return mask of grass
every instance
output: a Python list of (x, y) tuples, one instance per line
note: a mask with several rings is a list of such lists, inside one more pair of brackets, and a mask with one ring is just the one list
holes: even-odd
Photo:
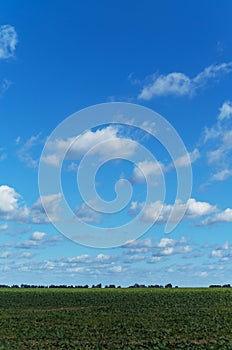
[(177, 289), (42, 289), (0, 289), (0, 349), (57, 349), (145, 349), (232, 349), (232, 289), (184, 289)]

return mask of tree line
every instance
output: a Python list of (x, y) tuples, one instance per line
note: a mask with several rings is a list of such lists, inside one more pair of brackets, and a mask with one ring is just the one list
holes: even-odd
[[(81, 288), (87, 289), (88, 288), (111, 288), (109, 289), (118, 288), (124, 288), (119, 285), (111, 284), (103, 286), (100, 282), (99, 284), (89, 286), (88, 284), (82, 285), (68, 285), (64, 284), (58, 285), (54, 284), (48, 285), (43, 285), (25, 284), (17, 285), (19, 284), (8, 285), (4, 284), (0, 284), (0, 288), (19, 288), (21, 289), (32, 288)], [(178, 286), (174, 286), (170, 283), (167, 284), (163, 286), (164, 285), (157, 285), (159, 284), (152, 285), (148, 285), (135, 283), (134, 285), (130, 285), (125, 288), (178, 288)], [(222, 285), (214, 284), (209, 286), (209, 288), (231, 288), (231, 284), (224, 284)]]

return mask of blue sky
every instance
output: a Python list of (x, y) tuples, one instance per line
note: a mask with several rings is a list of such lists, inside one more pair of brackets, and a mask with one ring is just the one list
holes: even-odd
[[(212, 283), (230, 283), (231, 273), (232, 245), (231, 241), (232, 207), (230, 192), (232, 184), (232, 98), (231, 94), (232, 74), (232, 45), (231, 2), (196, 1), (187, 5), (185, 1), (100, 1), (46, 1), (34, 2), (10, 0), (0, 4), (0, 109), (1, 117), (0, 142), (0, 283), (75, 284), (112, 283), (126, 285), (137, 283), (162, 284), (170, 282), (183, 286), (206, 286)], [(154, 163), (145, 158), (140, 162), (149, 186), (158, 195), (163, 175), (166, 190), (163, 206), (157, 198), (147, 204), (138, 224), (154, 224), (151, 229), (135, 241), (127, 240), (125, 246), (110, 248), (91, 248), (72, 241), (57, 230), (49, 221), (42, 207), (42, 201), (55, 224), (61, 222), (61, 193), (49, 193), (41, 200), (38, 184), (38, 169), (42, 150), (52, 131), (71, 114), (93, 105), (112, 102), (132, 103), (147, 107), (163, 116), (176, 130), (185, 144), (188, 157), (179, 157), (175, 163), (163, 145), (143, 131), (117, 124), (108, 123), (84, 132), (79, 138), (79, 144), (63, 162), (62, 171), (63, 193), (78, 220), (98, 228), (105, 227), (109, 229), (132, 221), (144, 205), (146, 198), (146, 183), (135, 165), (128, 161), (137, 154), (137, 143), (153, 153), (158, 162)], [(115, 214), (103, 214), (92, 210), (82, 201), (77, 185), (77, 177), (81, 158), (91, 147), (106, 141), (105, 147), (94, 151), (92, 161), (96, 162), (111, 154), (112, 160), (103, 165), (97, 173), (95, 183), (98, 194), (106, 201), (112, 201), (115, 197), (114, 185), (118, 180), (127, 179), (131, 184), (133, 192), (130, 202), (123, 210)], [(183, 171), (191, 165), (193, 175), (192, 192), (188, 200), (179, 204), (178, 210), (185, 209), (185, 216), (172, 233), (165, 234), (165, 227), (174, 204), (177, 184), (176, 169)], [(71, 145), (68, 136), (51, 141), (47, 159), (40, 161), (56, 172), (63, 151)], [(80, 135), (74, 129), (70, 138)], [(96, 198), (92, 197), (90, 205), (95, 206)], [(152, 127), (151, 120), (143, 120)], [(112, 159), (117, 156), (126, 160)]]

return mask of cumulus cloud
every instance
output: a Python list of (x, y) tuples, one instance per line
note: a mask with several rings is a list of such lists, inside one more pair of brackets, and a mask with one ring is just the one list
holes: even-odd
[(140, 256), (143, 254), (141, 259), (130, 259), (126, 262), (131, 262), (140, 261), (145, 259), (145, 254), (151, 253), (152, 257), (148, 259), (148, 263), (158, 263), (161, 259), (172, 255), (181, 254), (184, 256), (192, 251), (192, 248), (187, 244), (187, 240), (183, 237), (181, 239), (177, 240), (165, 237), (160, 239), (160, 241), (154, 243), (151, 239), (147, 239), (130, 242), (123, 246), (123, 248), (127, 248), (123, 255)]
[(0, 59), (7, 59), (14, 56), (14, 54), (18, 40), (18, 37), (14, 27), (11, 25), (2, 25), (0, 28)]
[(221, 261), (227, 261), (231, 259), (232, 257), (232, 247), (230, 243), (228, 242), (226, 242), (222, 245), (212, 249), (210, 253), (210, 257), (215, 259), (217, 258)]
[[(23, 223), (34, 223), (36, 224), (49, 223), (51, 220), (55, 222), (60, 220), (60, 204), (62, 197), (61, 193), (53, 194), (45, 196), (41, 196), (31, 207), (27, 207), (24, 202), (20, 194), (13, 188), (3, 184), (0, 188), (0, 220), (13, 221)], [(7, 224), (3, 224), (5, 225), (0, 226), (0, 231), (8, 228)], [(46, 209), (45, 211), (44, 206)]]
[(199, 89), (205, 86), (210, 79), (220, 78), (224, 74), (229, 74), (232, 70), (232, 62), (227, 62), (229, 63), (224, 63), (207, 67), (201, 72), (192, 78), (183, 73), (179, 72), (173, 72), (166, 75), (162, 75), (158, 76), (154, 75), (150, 84), (144, 86), (142, 90), (138, 96), (138, 99), (149, 100), (156, 96), (165, 96), (169, 95), (182, 96), (191, 96)]
[(99, 222), (101, 218), (101, 214), (94, 210), (86, 204), (84, 202), (81, 206), (77, 207), (76, 212), (75, 210), (75, 215), (77, 219), (83, 222), (90, 223), (97, 223)]
[(5, 259), (11, 256), (13, 254), (9, 251), (5, 251), (1, 253), (0, 252), (0, 257), (1, 259)]
[(17, 243), (16, 248), (30, 249), (37, 248), (40, 244), (40, 242), (35, 240), (29, 239), (30, 240), (26, 240), (22, 242)]
[(132, 181), (136, 183), (142, 183), (146, 181), (151, 185), (158, 185), (164, 173), (166, 173), (176, 168), (181, 168), (189, 166), (195, 162), (200, 158), (200, 152), (196, 147), (192, 152), (188, 152), (184, 155), (178, 158), (173, 162), (168, 165), (166, 165), (159, 161), (155, 162), (156, 161), (148, 161), (146, 160), (138, 163), (136, 167), (134, 167), (132, 177)]
[(33, 205), (31, 209), (31, 214), (33, 224), (34, 223), (47, 223), (51, 221), (56, 222), (60, 220), (60, 205), (62, 197), (62, 193), (56, 193), (58, 194), (53, 194), (45, 196), (41, 196)]
[(157, 243), (157, 247), (162, 248), (166, 248), (168, 246), (174, 246), (175, 244), (175, 240), (170, 238), (162, 238), (158, 244)]
[(18, 193), (12, 188), (8, 186), (4, 185), (3, 185), (1, 186), (0, 187), (0, 214), (12, 212), (16, 210), (18, 206), (18, 198), (20, 197)]
[(46, 233), (38, 231), (36, 231), (32, 233), (32, 234), (29, 238), (29, 239), (22, 241), (12, 245), (11, 246), (15, 248), (24, 249), (29, 249), (27, 250), (33, 249), (37, 249), (46, 246), (56, 245), (58, 243), (63, 241), (63, 238), (59, 235), (55, 235), (47, 237)]
[(144, 86), (141, 92), (138, 97), (139, 99), (148, 100), (152, 99), (155, 96), (178, 95), (186, 95), (190, 94), (192, 88), (191, 79), (186, 75), (182, 73), (174, 72), (172, 73), (167, 74), (169, 75), (161, 75), (155, 78), (154, 79), (152, 83), (146, 86)]
[(31, 238), (32, 240), (39, 241), (43, 239), (46, 235), (46, 233), (38, 231), (36, 231), (32, 233)]
[(8, 220), (23, 221), (27, 218), (28, 218), (29, 213), (29, 209), (22, 203), (22, 199), (20, 195), (15, 190), (15, 189), (6, 185), (1, 185), (0, 188), (0, 218), (3, 220)]
[[(193, 219), (208, 215), (218, 211), (217, 206), (212, 205), (206, 202), (197, 201), (196, 199), (190, 198), (186, 203), (176, 202), (175, 209), (173, 213), (174, 206), (172, 205), (163, 204), (161, 201), (152, 202), (145, 205), (143, 213), (141, 219), (146, 222), (155, 222), (158, 224), (162, 224), (166, 223), (170, 216), (173, 222), (179, 218), (179, 212), (185, 211), (184, 219)], [(141, 209), (144, 205), (143, 203), (133, 202), (130, 209), (131, 213), (137, 213), (137, 211)]]
[[(106, 156), (126, 158), (132, 154), (136, 151), (137, 147), (135, 143), (128, 143), (128, 139), (123, 138), (119, 136), (119, 128), (111, 126), (93, 131), (89, 130), (82, 134), (72, 137), (65, 139), (56, 139), (47, 143), (47, 148), (48, 152), (42, 159), (42, 161), (52, 166), (58, 167), (63, 159), (70, 160), (80, 160), (80, 158), (90, 150), (92, 149), (91, 154), (92, 155), (95, 153), (102, 157), (106, 157)], [(105, 148), (100, 146), (93, 149), (92, 148), (106, 141), (110, 141)]]
[(136, 167), (134, 167), (132, 178), (132, 180), (136, 183), (141, 183), (145, 181), (149, 182), (149, 184), (151, 184), (155, 185), (159, 183), (159, 179), (162, 175), (165, 170), (165, 166), (160, 162), (146, 161), (147, 160), (140, 162), (139, 161)]

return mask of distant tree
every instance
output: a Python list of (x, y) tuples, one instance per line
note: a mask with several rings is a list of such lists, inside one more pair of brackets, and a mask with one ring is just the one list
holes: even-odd
[(165, 288), (172, 288), (172, 284), (170, 283), (169, 283), (165, 285)]
[(209, 288), (221, 288), (221, 285), (210, 285)]

